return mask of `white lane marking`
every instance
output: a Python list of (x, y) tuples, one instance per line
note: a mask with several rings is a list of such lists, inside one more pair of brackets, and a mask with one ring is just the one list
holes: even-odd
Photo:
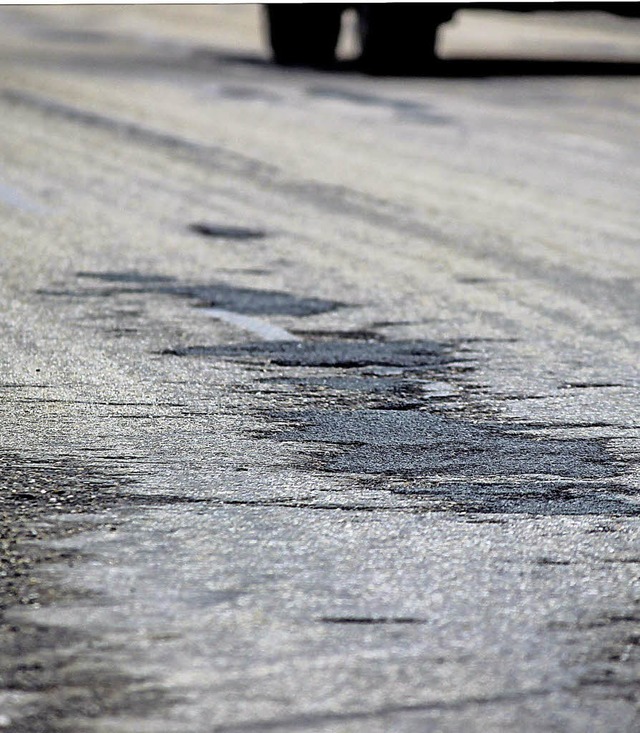
[(31, 200), (19, 191), (7, 185), (0, 183), (0, 203), (16, 208), (27, 213), (45, 213), (46, 209), (36, 202)]
[(216, 308), (204, 308), (204, 312), (214, 318), (228, 323), (255, 334), (267, 341), (301, 341), (301, 339), (285, 329), (258, 318), (248, 316), (228, 310)]

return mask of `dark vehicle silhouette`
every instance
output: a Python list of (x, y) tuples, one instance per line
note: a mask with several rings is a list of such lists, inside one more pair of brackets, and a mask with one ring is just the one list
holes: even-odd
[(640, 17), (640, 2), (615, 3), (498, 3), (432, 3), (310, 4), (302, 3), (265, 5), (265, 12), (268, 35), (274, 61), (279, 65), (329, 68), (335, 64), (335, 54), (340, 32), (342, 15), (349, 8), (357, 12), (360, 53), (358, 65), (363, 71), (373, 74), (411, 74), (428, 72), (436, 58), (435, 47), (438, 27), (452, 18), (456, 11), (465, 8), (502, 10), (512, 12), (551, 11), (603, 11), (625, 17)]

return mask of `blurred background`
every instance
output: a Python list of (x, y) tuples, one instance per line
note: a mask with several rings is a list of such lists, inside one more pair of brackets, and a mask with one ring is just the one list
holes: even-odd
[[(640, 20), (619, 17), (599, 10), (580, 12), (541, 11), (529, 13), (509, 12), (507, 3), (504, 10), (463, 9), (456, 12), (453, 19), (440, 27), (437, 43), (438, 55), (444, 60), (461, 58), (608, 60), (640, 61)], [(200, 45), (231, 53), (240, 53), (266, 59), (270, 57), (264, 26), (263, 7), (256, 5), (155, 5), (117, 6), (72, 5), (48, 7), (2, 7), (3, 22), (14, 26), (41, 20), (52, 29), (42, 40), (54, 40), (55, 28), (59, 28), (56, 42), (97, 44), (102, 36), (116, 35), (124, 39), (128, 35), (151, 42), (167, 41), (168, 50), (181, 42)], [(343, 27), (338, 48), (339, 59), (353, 59), (358, 53), (355, 11), (347, 11), (343, 18)], [(638, 3), (627, 3), (628, 9)], [(3, 54), (9, 51), (5, 43)]]

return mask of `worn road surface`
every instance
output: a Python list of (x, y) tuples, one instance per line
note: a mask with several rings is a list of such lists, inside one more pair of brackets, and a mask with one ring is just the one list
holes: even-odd
[(256, 7), (15, 7), (0, 8), (0, 407), (0, 732), (223, 733), (258, 731), (332, 733), (636, 732), (640, 730), (639, 338), (640, 330), (640, 24), (595, 13), (575, 18), (468, 13), (443, 30), (440, 65), (429, 78), (373, 78), (360, 75), (346, 59), (335, 73), (276, 69), (266, 62)]

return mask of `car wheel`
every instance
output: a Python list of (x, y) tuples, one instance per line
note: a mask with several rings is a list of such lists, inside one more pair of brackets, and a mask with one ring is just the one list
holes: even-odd
[(358, 64), (365, 73), (376, 74), (412, 75), (427, 73), (432, 69), (436, 59), (435, 46), (438, 26), (451, 17), (451, 12), (444, 12), (436, 6), (420, 3), (405, 4), (399, 3), (358, 5), (358, 31), (361, 53)]
[(280, 65), (288, 66), (331, 67), (335, 62), (335, 53), (340, 31), (343, 8), (337, 5), (319, 4), (270, 4), (265, 7), (265, 12), (268, 37), (274, 61)]

